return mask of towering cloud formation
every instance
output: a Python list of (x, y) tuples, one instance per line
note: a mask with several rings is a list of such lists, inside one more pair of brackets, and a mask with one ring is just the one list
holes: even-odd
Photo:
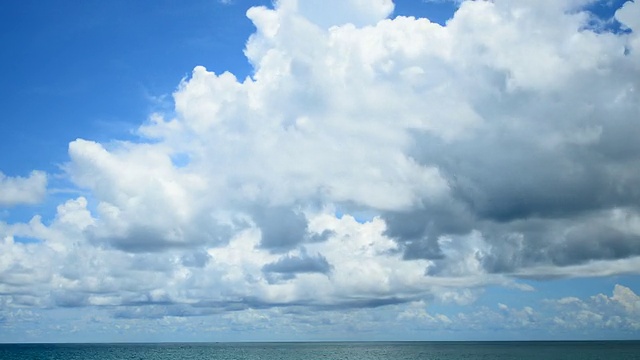
[[(638, 2), (627, 2), (609, 22), (620, 21), (622, 30), (616, 32), (584, 9), (591, 1), (465, 1), (446, 26), (410, 17), (387, 18), (394, 8), (389, 0), (313, 1), (282, 0), (272, 9), (257, 7), (246, 12), (257, 28), (244, 51), (255, 70), (251, 77), (239, 80), (231, 73), (215, 74), (198, 65), (174, 93), (175, 114), (154, 114), (139, 129), (140, 141), (102, 144), (80, 138), (70, 144), (69, 178), (92, 195), (60, 205), (57, 216), (48, 227), (35, 218), (30, 224), (4, 225), (0, 286), (5, 294), (20, 290), (29, 294), (13, 298), (28, 304), (28, 295), (45, 295), (45, 302), (66, 305), (118, 305), (164, 304), (185, 314), (204, 314), (218, 309), (294, 305), (363, 307), (460, 296), (442, 295), (491, 283), (513, 286), (518, 278), (635, 273), (640, 269), (640, 31)], [(80, 263), (52, 274), (44, 274), (45, 264), (67, 264), (72, 260)], [(8, 240), (13, 236), (30, 236), (43, 241), (29, 246)], [(17, 268), (42, 275), (21, 282)], [(31, 254), (37, 254), (42, 263), (33, 263)], [(46, 290), (65, 289), (65, 296)]]

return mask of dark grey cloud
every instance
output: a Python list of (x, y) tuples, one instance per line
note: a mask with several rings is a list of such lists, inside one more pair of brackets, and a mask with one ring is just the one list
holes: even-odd
[(207, 216), (201, 215), (190, 225), (169, 222), (161, 225), (135, 222), (119, 233), (105, 232), (101, 226), (91, 226), (86, 231), (86, 235), (91, 242), (100, 245), (105, 245), (128, 252), (137, 253), (156, 253), (171, 249), (188, 249), (204, 245), (217, 246), (226, 244), (238, 230), (249, 226), (246, 222), (236, 220), (228, 224), (222, 224)]
[(181, 317), (186, 317), (203, 316), (233, 311), (247, 310), (250, 306), (246, 302), (234, 300), (221, 301), (201, 300), (196, 303), (185, 303), (177, 302), (169, 298), (159, 299), (152, 299), (149, 297), (145, 299), (124, 302), (117, 306), (109, 306), (114, 318), (131, 319), (155, 319), (162, 318), (166, 316)]
[(311, 311), (325, 311), (344, 310), (364, 308), (375, 308), (412, 302), (416, 298), (408, 297), (386, 296), (388, 297), (376, 297), (346, 298), (336, 299), (329, 303), (321, 303), (314, 300), (305, 300), (277, 303), (279, 302), (268, 302), (255, 298), (246, 298), (241, 302), (254, 309), (282, 308), (285, 313), (294, 313), (307, 314)]
[(443, 234), (467, 234), (475, 224), (471, 215), (464, 204), (447, 200), (436, 204), (427, 204), (420, 209), (412, 211), (391, 211), (383, 212), (381, 216), (387, 224), (385, 235), (397, 240), (403, 252), (403, 256), (405, 260), (426, 259), (443, 259), (443, 254), (438, 243), (438, 237)]
[(310, 243), (321, 242), (327, 241), (331, 236), (335, 235), (335, 231), (325, 229), (320, 233), (314, 233), (309, 235), (308, 240)]
[(331, 305), (317, 306), (317, 308), (325, 310), (350, 309), (367, 308), (375, 308), (406, 303), (411, 301), (412, 299), (408, 298), (392, 297), (383, 297), (381, 298), (351, 299), (335, 304)]
[(202, 250), (198, 250), (193, 252), (190, 252), (182, 256), (181, 260), (183, 265), (189, 267), (202, 268), (207, 265), (211, 257), (206, 251)]
[(253, 297), (246, 297), (238, 300), (203, 300), (193, 304), (187, 304), (171, 302), (141, 301), (128, 302), (118, 306), (109, 307), (114, 318), (127, 319), (158, 319), (166, 316), (185, 317), (202, 316), (240, 311), (251, 309), (259, 310), (280, 309), (287, 314), (307, 314), (318, 311), (336, 311), (369, 308), (376, 308), (407, 303), (416, 299), (413, 298), (389, 297), (375, 298), (348, 298), (329, 303), (318, 303), (312, 300), (280, 302), (269, 302)]
[(79, 292), (67, 291), (54, 291), (51, 295), (54, 304), (59, 307), (67, 307), (71, 308), (78, 307), (82, 307), (88, 305), (87, 298), (87, 294)]
[(325, 230), (320, 233), (315, 233), (309, 232), (308, 225), (308, 221), (305, 215), (293, 206), (278, 206), (276, 207), (256, 207), (251, 213), (252, 218), (261, 232), (261, 239), (260, 246), (274, 253), (280, 253), (288, 251), (295, 248), (300, 244), (326, 241), (334, 233), (330, 230)]
[(604, 224), (586, 224), (580, 228), (569, 231), (564, 241), (550, 248), (549, 254), (554, 264), (561, 265), (572, 265), (584, 262), (590, 260), (605, 260), (625, 258), (634, 255), (640, 255), (640, 235), (625, 233)]
[(223, 301), (217, 300), (200, 300), (197, 302), (190, 305), (196, 308), (206, 308), (213, 309), (217, 311), (239, 311), (247, 309), (258, 303), (255, 300), (251, 301), (246, 301), (241, 299), (239, 300), (227, 300)]
[(279, 252), (286, 251), (295, 247), (300, 243), (304, 241), (307, 235), (308, 224), (305, 215), (291, 208), (282, 206), (283, 207), (269, 207), (256, 209), (253, 213), (253, 219), (261, 231), (261, 247), (269, 249), (275, 252)]
[[(498, 86), (489, 91), (468, 95), (475, 110), (485, 124), (459, 139), (443, 139), (426, 132), (414, 131), (411, 155), (419, 164), (437, 168), (450, 185), (451, 197), (446, 200), (426, 199), (414, 210), (381, 214), (387, 225), (386, 234), (398, 242), (407, 260), (419, 258), (441, 260), (445, 257), (438, 242), (438, 237), (463, 235), (479, 230), (489, 245), (489, 251), (477, 255), (489, 272), (511, 272), (517, 268), (545, 264), (563, 266), (583, 263), (591, 260), (618, 259), (639, 255), (638, 236), (614, 228), (601, 219), (611, 211), (622, 209), (630, 215), (640, 213), (640, 130), (636, 115), (639, 110), (640, 97), (637, 92), (628, 92), (638, 81), (622, 76), (626, 71), (614, 72), (605, 79), (599, 74), (579, 73), (555, 92), (511, 91)], [(611, 106), (614, 94), (626, 94), (615, 106)], [(597, 86), (606, 79), (607, 86)]]
[(311, 273), (330, 274), (332, 267), (325, 257), (320, 254), (313, 256), (308, 255), (303, 251), (300, 256), (290, 255), (283, 256), (275, 262), (264, 265), (262, 270), (269, 282), (274, 283), (295, 278), (296, 274), (305, 273)]
[(169, 247), (174, 247), (179, 244), (170, 239), (164, 231), (155, 227), (139, 225), (131, 227), (125, 234), (119, 234), (99, 239), (99, 240), (107, 242), (117, 248), (130, 252), (155, 252), (163, 250)]

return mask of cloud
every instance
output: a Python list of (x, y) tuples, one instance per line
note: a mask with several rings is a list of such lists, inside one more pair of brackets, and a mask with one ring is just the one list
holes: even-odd
[[(628, 29), (637, 30), (640, 26), (640, 22), (638, 19), (638, 15), (640, 15), (640, 9), (634, 1), (626, 1), (621, 8), (616, 11), (615, 15), (616, 19), (626, 26)], [(635, 42), (634, 45), (637, 45), (637, 40), (638, 36), (636, 33), (633, 37)]]
[(13, 206), (21, 204), (36, 204), (41, 202), (44, 198), (46, 194), (47, 182), (47, 178), (46, 173), (39, 171), (32, 171), (28, 177), (10, 177), (0, 172), (0, 206)]
[(431, 332), (445, 329), (447, 331), (460, 334), (469, 331), (480, 331), (485, 335), (493, 331), (505, 334), (515, 331), (528, 334), (524, 337), (529, 339), (539, 336), (541, 329), (544, 338), (551, 336), (565, 337), (571, 331), (578, 331), (582, 337), (598, 338), (598, 329), (605, 329), (611, 333), (632, 335), (640, 329), (638, 304), (640, 299), (630, 288), (616, 283), (612, 296), (600, 294), (584, 298), (570, 297), (544, 300), (540, 303), (527, 303), (515, 306), (499, 302), (493, 306), (484, 306), (468, 307), (464, 310), (451, 315), (428, 311), (429, 304), (423, 301), (412, 302), (398, 312), (397, 319), (414, 330), (426, 330)]
[(255, 212), (254, 218), (261, 231), (261, 246), (266, 248), (287, 250), (295, 247), (305, 239), (307, 231), (307, 220), (303, 214), (297, 213), (293, 210), (287, 207), (261, 209)]
[(262, 270), (270, 281), (286, 280), (294, 278), (299, 273), (313, 273), (328, 274), (331, 270), (331, 266), (325, 257), (319, 254), (315, 256), (309, 256), (304, 251), (298, 256), (289, 255), (282, 257), (275, 262), (269, 263), (263, 266)]
[(439, 314), (432, 315), (427, 312), (426, 309), (427, 304), (423, 301), (417, 301), (412, 303), (411, 303), (409, 307), (405, 310), (398, 314), (397, 318), (401, 321), (412, 320), (417, 320), (420, 324), (420, 326), (425, 326), (426, 323), (434, 328), (440, 328), (445, 327), (452, 323), (451, 319), (445, 315)]
[[(446, 26), (408, 17), (385, 18), (394, 10), (391, 1), (333, 1), (319, 9), (320, 2), (279, 1), (273, 8), (255, 7), (246, 12), (257, 28), (244, 50), (255, 71), (243, 80), (228, 72), (216, 74), (198, 65), (173, 94), (176, 112), (154, 114), (137, 130), (137, 140), (104, 142), (81, 139), (70, 142), (65, 175), (88, 195), (59, 204), (54, 219), (35, 217), (28, 223), (0, 224), (0, 293), (16, 306), (108, 308), (121, 319), (205, 316), (231, 310), (234, 326), (255, 315), (250, 309), (313, 308), (327, 311), (400, 306), (431, 301), (470, 305), (486, 285), (528, 289), (519, 279), (637, 274), (640, 255), (640, 152), (637, 121), (640, 81), (637, 2), (628, 2), (615, 14), (630, 32), (595, 32), (587, 26), (592, 16), (582, 9), (589, 1), (465, 1)], [(46, 175), (35, 172), (28, 178), (2, 178), (0, 192), (0, 204), (32, 203), (45, 195)], [(510, 327), (535, 326), (538, 308), (503, 306), (488, 312), (497, 319), (511, 318)], [(414, 307), (400, 316), (440, 324), (459, 321), (481, 328), (488, 318), (429, 315)], [(31, 245), (14, 240), (20, 236), (36, 239)], [(621, 289), (616, 299), (629, 299)], [(371, 215), (356, 221), (357, 213)]]
[(384, 19), (392, 13), (394, 8), (394, 3), (390, 0), (376, 0), (372, 1), (354, 0), (348, 0), (344, 1), (336, 0), (323, 1), (319, 0), (302, 1), (298, 0), (297, 1), (281, 0), (279, 4), (280, 9), (295, 6), (298, 13), (315, 24), (326, 28), (348, 24), (352, 24), (358, 27), (370, 25), (374, 25), (379, 21)]
[[(520, 3), (516, 5), (497, 2), (465, 2), (446, 27), (451, 38), (448, 50), (450, 69), (470, 76), (449, 77), (447, 94), (458, 97), (462, 106), (473, 110), (480, 123), (470, 128), (465, 137), (448, 139), (431, 131), (413, 132), (414, 144), (410, 154), (421, 164), (437, 167), (450, 186), (451, 196), (446, 203), (424, 201), (420, 209), (382, 214), (388, 225), (388, 234), (407, 246), (405, 252), (407, 257), (421, 256), (427, 259), (439, 255), (439, 236), (481, 231), (491, 248), (485, 262), (488, 270), (502, 272), (545, 262), (565, 265), (606, 258), (615, 259), (637, 255), (636, 228), (608, 226), (607, 222), (615, 213), (631, 219), (637, 218), (638, 193), (633, 189), (640, 179), (627, 171), (637, 167), (638, 147), (627, 135), (634, 132), (632, 111), (635, 107), (637, 82), (616, 74), (616, 64), (631, 64), (635, 55), (625, 54), (624, 48), (634, 41), (632, 36), (615, 36), (611, 33), (597, 34), (580, 28), (589, 14), (570, 12), (558, 5)], [(528, 22), (539, 12), (546, 13), (542, 32), (527, 41), (520, 41), (520, 36), (542, 26), (540, 22)], [(458, 30), (470, 36), (456, 38)], [(589, 52), (589, 62), (579, 58)], [(545, 23), (552, 19), (560, 21), (555, 25)]]
[(584, 300), (573, 297), (557, 299), (558, 300), (547, 300), (548, 303), (556, 306), (558, 315), (553, 318), (553, 322), (560, 327), (569, 328), (580, 328), (584, 329), (595, 328), (602, 328), (619, 329), (629, 331), (636, 331), (640, 330), (640, 297), (633, 292), (630, 288), (617, 284), (614, 287), (612, 296), (608, 296), (604, 294), (599, 294)]

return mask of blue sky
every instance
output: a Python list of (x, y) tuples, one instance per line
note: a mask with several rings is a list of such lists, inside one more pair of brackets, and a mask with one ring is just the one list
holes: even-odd
[(0, 121), (0, 310), (0, 342), (53, 341), (454, 340), (531, 339), (637, 339), (640, 332), (640, 220), (638, 123), (640, 6), (634, 1), (366, 1), (205, 1), (63, 2), (7, 1), (0, 5), (4, 121)]

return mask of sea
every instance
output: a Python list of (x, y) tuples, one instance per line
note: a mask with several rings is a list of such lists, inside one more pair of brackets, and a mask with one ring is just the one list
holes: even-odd
[(431, 359), (435, 360), (504, 359), (579, 359), (583, 360), (598, 359), (616, 360), (621, 359), (640, 359), (640, 341), (532, 341), (528, 342), (313, 342), (275, 343), (109, 343), (89, 344), (0, 344), (0, 360), (38, 360), (182, 360), (317, 360), (374, 360)]

